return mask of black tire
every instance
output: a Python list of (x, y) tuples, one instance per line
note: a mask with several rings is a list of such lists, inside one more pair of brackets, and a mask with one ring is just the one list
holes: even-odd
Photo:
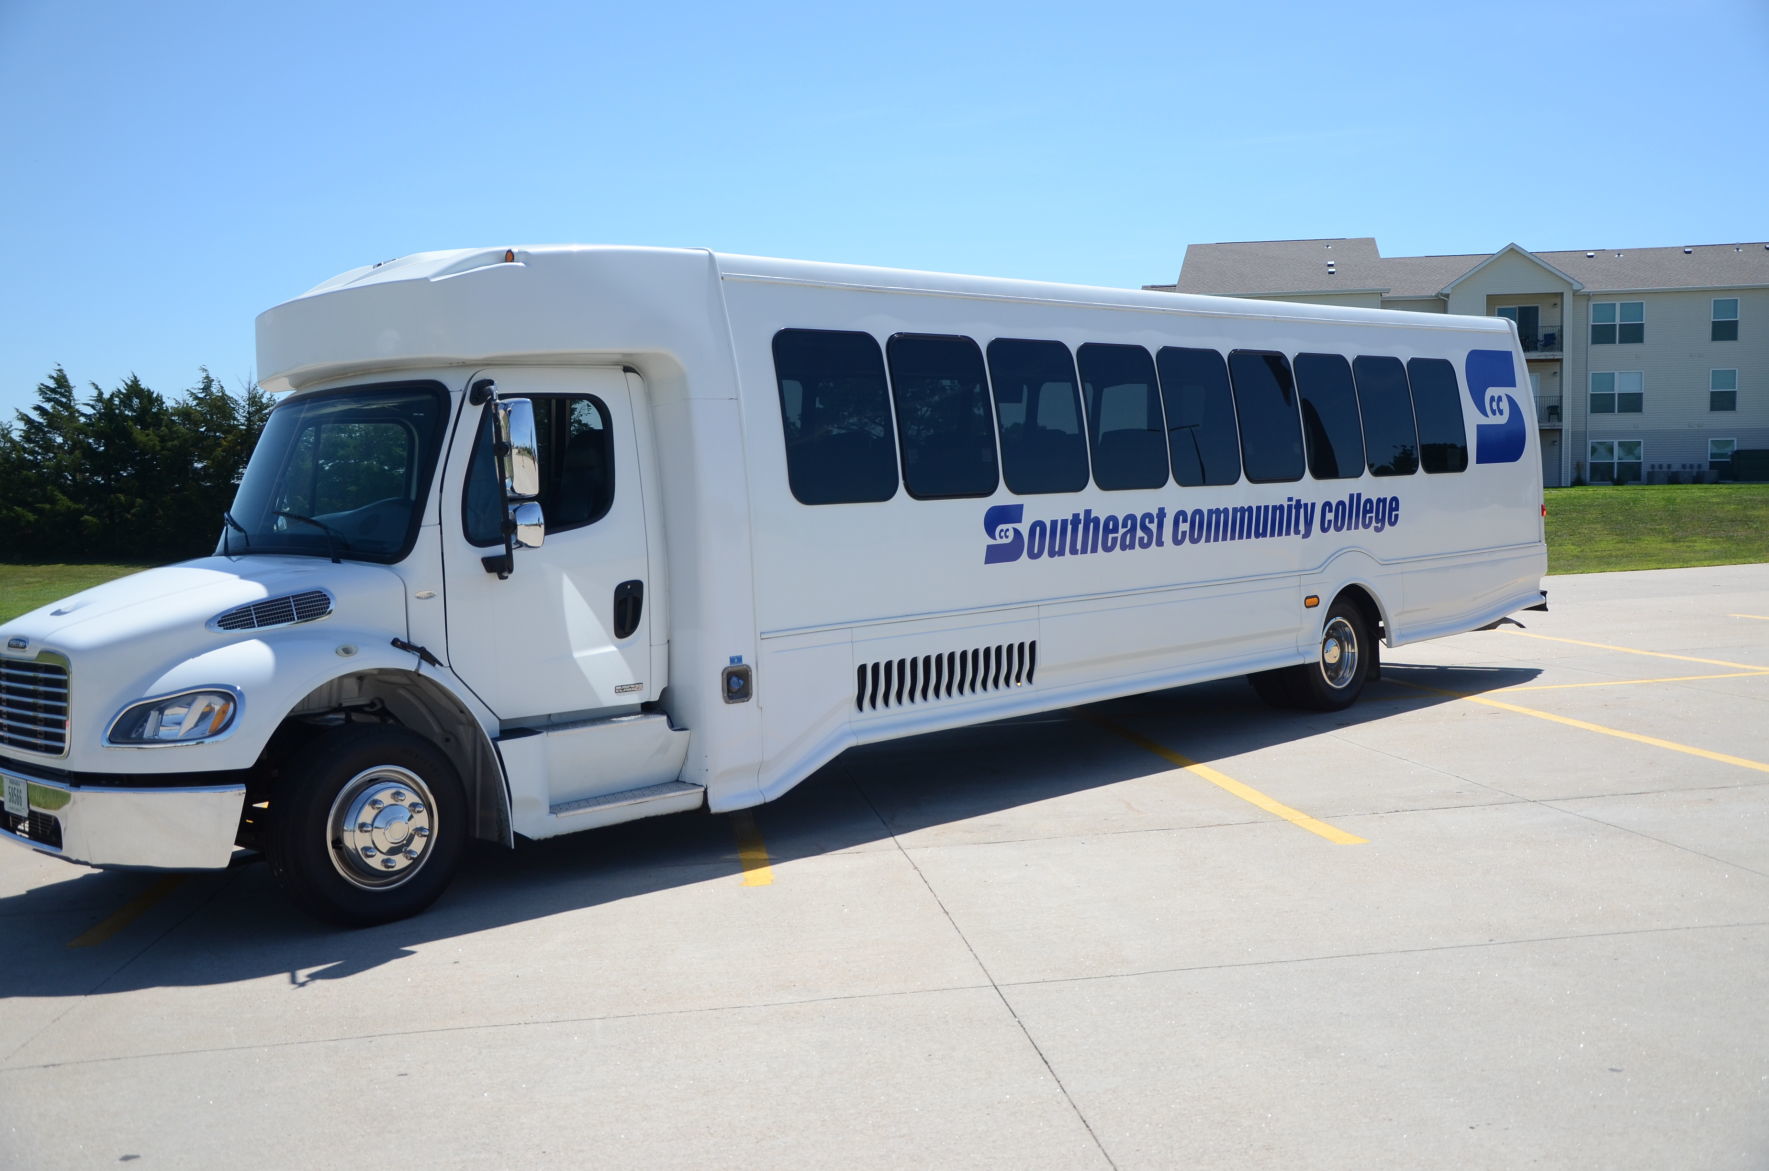
[(293, 902), (319, 919), (348, 926), (369, 926), (409, 917), (428, 907), (445, 890), (460, 861), (467, 830), (467, 803), (458, 770), (433, 744), (412, 732), (392, 726), (345, 726), (315, 735), (295, 747), (273, 792), (265, 848), (271, 872)]
[(1375, 644), (1362, 611), (1353, 603), (1342, 600), (1334, 603), (1323, 621), (1319, 645), (1313, 662), (1293, 668), (1292, 687), (1298, 706), (1319, 711), (1338, 711), (1348, 707), (1358, 699), (1368, 679), (1376, 657)]
[(1309, 663), (1251, 674), (1247, 677), (1258, 695), (1271, 706), (1282, 709), (1298, 708), (1321, 711), (1341, 711), (1356, 701), (1378, 665), (1378, 649), (1364, 615), (1356, 605), (1344, 600), (1335, 603), (1324, 618), (1315, 659)]

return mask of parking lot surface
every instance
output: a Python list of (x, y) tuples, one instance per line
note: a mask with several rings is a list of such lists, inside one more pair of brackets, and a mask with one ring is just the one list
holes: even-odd
[(1765, 1167), (1769, 1150), (1769, 564), (1549, 579), (1551, 610), (1514, 627), (1384, 651), (1383, 677), (1350, 712), (1275, 713), (1235, 679), (850, 752), (778, 803), (736, 817), (682, 816), (477, 854), (442, 902), (420, 919), (359, 932), (330, 931), (284, 908), (262, 864), (192, 876), (93, 872), (9, 847), (0, 857), (0, 1167), (570, 1166), (623, 1167)]

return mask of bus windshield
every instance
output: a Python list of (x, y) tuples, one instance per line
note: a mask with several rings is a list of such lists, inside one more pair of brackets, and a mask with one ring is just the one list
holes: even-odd
[(347, 389), (291, 399), (273, 410), (249, 462), (231, 509), (225, 516), (224, 550), (231, 554), (291, 554), (392, 563), (404, 558), (413, 544), (442, 439), (448, 398), (439, 384), (406, 384)]

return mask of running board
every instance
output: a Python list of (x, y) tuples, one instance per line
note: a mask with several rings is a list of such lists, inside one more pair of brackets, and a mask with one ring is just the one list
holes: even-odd
[(562, 833), (699, 808), (704, 801), (705, 787), (679, 780), (589, 797), (550, 807), (547, 815), (555, 833)]

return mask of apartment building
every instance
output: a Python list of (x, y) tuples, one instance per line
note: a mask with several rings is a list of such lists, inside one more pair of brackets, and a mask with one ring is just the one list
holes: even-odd
[[(1373, 238), (1195, 244), (1188, 247), (1177, 284), (1145, 286), (1157, 290), (1432, 312), (1500, 316), (1516, 322), (1536, 399), (1545, 483), (1685, 481), (1732, 477), (1734, 451), (1769, 451), (1769, 242), (1535, 253), (1513, 244), (1485, 255), (1382, 257)], [(1760, 475), (1756, 456), (1738, 460), (1739, 474)]]

